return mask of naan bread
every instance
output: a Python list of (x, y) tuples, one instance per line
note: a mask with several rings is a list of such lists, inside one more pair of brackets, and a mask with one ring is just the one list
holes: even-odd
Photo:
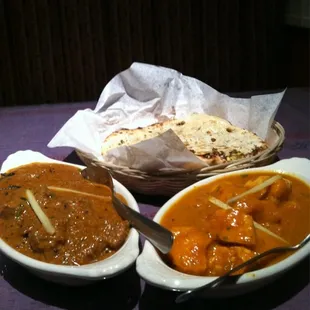
[(246, 130), (233, 126), (227, 121), (218, 117), (212, 116), (205, 114), (193, 114), (186, 118), (177, 120), (175, 119), (151, 125), (143, 128), (131, 129), (123, 129), (113, 133), (107, 137), (102, 146), (102, 155), (113, 149), (124, 145), (129, 146), (140, 142), (147, 139), (153, 138), (172, 128), (174, 132), (191, 152), (210, 165), (218, 164), (233, 160), (249, 157), (268, 148), (267, 144), (255, 134)]

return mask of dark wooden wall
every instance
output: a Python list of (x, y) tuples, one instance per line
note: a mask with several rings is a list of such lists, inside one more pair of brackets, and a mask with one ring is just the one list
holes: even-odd
[[(107, 1), (92, 0), (0, 0), (0, 31), (1, 35), (0, 62), (0, 105), (14, 105), (96, 100), (104, 86), (114, 75), (130, 66), (132, 62), (137, 61), (171, 67), (201, 80), (222, 91), (234, 91), (268, 89), (293, 85), (295, 81), (287, 70), (287, 64), (290, 60), (291, 40), (283, 21), (285, 1), (277, 0), (114, 0)], [(298, 84), (307, 84), (307, 75)]]

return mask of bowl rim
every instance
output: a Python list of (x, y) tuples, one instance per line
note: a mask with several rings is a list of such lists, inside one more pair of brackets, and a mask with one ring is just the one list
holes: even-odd
[[(77, 266), (67, 266), (48, 263), (35, 259), (21, 253), (14, 249), (2, 239), (0, 237), (0, 252), (4, 253), (7, 257), (29, 269), (35, 271), (53, 275), (87, 279), (107, 278), (117, 274), (124, 270), (133, 264), (139, 254), (139, 233), (132, 227), (125, 242), (117, 252), (105, 259), (94, 263)], [(29, 150), (19, 151), (8, 156), (1, 166), (0, 172), (4, 173), (9, 170), (28, 164), (37, 162), (44, 163), (54, 163), (77, 167), (83, 169), (85, 166), (68, 163), (50, 158), (40, 153)], [(113, 180), (115, 191), (123, 195), (127, 202), (129, 207), (139, 212), (140, 212), (139, 207), (135, 199), (129, 191), (121, 183), (114, 179)]]
[[(151, 243), (146, 240), (141, 254), (137, 257), (136, 267), (138, 274), (146, 281), (156, 286), (159, 286), (169, 290), (182, 291), (195, 288), (208, 283), (218, 277), (194, 276), (177, 271), (165, 264)], [(249, 174), (261, 171), (282, 173), (291, 175), (301, 180), (310, 186), (310, 159), (294, 157), (293, 158), (281, 160), (268, 166), (252, 168), (229, 172), (207, 178), (199, 181), (187, 187), (169, 199), (159, 210), (154, 217), (154, 222), (159, 222), (163, 216), (172, 206), (178, 200), (193, 189), (222, 178), (226, 176), (230, 176), (245, 173)], [(247, 284), (269, 278), (286, 270), (292, 267), (307, 256), (310, 252), (310, 242), (308, 244), (285, 259), (271, 266), (254, 271), (248, 272), (239, 277), (235, 284), (240, 285)], [(163, 274), (170, 274), (165, 280)], [(147, 266), (147, 260), (149, 264)]]

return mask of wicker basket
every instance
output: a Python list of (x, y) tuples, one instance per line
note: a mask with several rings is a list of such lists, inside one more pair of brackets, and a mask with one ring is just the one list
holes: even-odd
[(277, 122), (273, 122), (272, 129), (276, 132), (277, 140), (272, 147), (252, 157), (240, 160), (233, 161), (223, 164), (204, 168), (186, 173), (182, 172), (162, 172), (150, 174), (140, 170), (135, 170), (127, 167), (108, 164), (97, 160), (90, 154), (89, 154), (76, 150), (77, 154), (86, 165), (96, 165), (105, 167), (110, 171), (113, 177), (129, 189), (137, 193), (149, 195), (154, 195), (171, 196), (188, 186), (196, 182), (205, 178), (227, 172), (248, 168), (264, 166), (272, 163), (276, 158), (277, 154), (282, 148), (285, 136), (285, 131), (281, 124)]

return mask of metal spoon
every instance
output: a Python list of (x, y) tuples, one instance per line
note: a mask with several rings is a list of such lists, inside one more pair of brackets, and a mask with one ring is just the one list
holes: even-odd
[(301, 248), (307, 244), (310, 240), (310, 234), (298, 244), (291, 246), (279, 247), (273, 248), (255, 256), (252, 258), (237, 266), (226, 273), (222, 276), (219, 277), (213, 281), (207, 284), (202, 286), (185, 292), (179, 295), (176, 299), (176, 303), (180, 303), (185, 301), (193, 297), (198, 296), (204, 291), (209, 288), (211, 288), (218, 285), (227, 279), (230, 275), (239, 270), (247, 266), (268, 255), (278, 253), (289, 251), (295, 251)]
[(130, 222), (131, 226), (138, 230), (148, 240), (160, 251), (164, 254), (167, 254), (170, 250), (172, 246), (174, 237), (172, 233), (168, 230), (154, 221), (149, 219), (141, 214), (130, 208), (125, 204), (119, 200), (116, 196), (114, 192), (113, 180), (108, 170), (102, 167), (96, 166), (89, 166), (81, 171), (82, 176), (92, 182), (103, 184), (107, 186), (111, 189), (112, 195), (112, 202), (114, 207), (120, 216)]

